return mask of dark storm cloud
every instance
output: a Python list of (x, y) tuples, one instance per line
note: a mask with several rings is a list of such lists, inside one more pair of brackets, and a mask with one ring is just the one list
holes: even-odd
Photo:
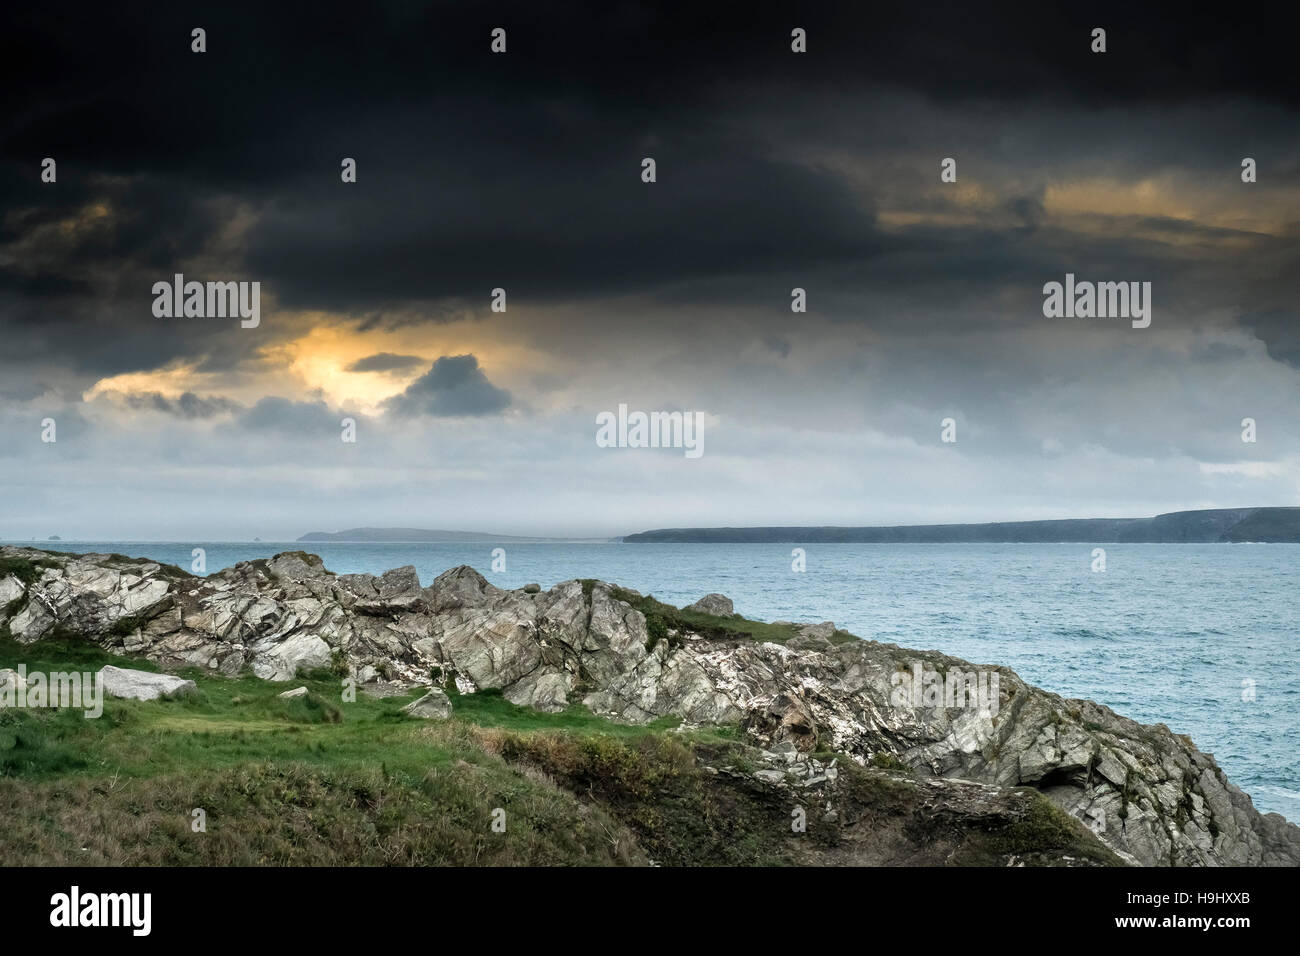
[(175, 398), (170, 398), (157, 392), (132, 393), (125, 396), (124, 400), (129, 407), (156, 411), (186, 419), (205, 419), (242, 410), (241, 404), (223, 397), (200, 397), (191, 392), (186, 392)]
[[(200, 319), (159, 319), (152, 314), (154, 281), (170, 281), (181, 262), (199, 254), (228, 219), (230, 202), (209, 195), (179, 172), (165, 179), (146, 175), (128, 179), (95, 173), (80, 181), (75, 170), (61, 163), (58, 182), (46, 185), (12, 216), (0, 218), (7, 225), (0, 232), (0, 330), (25, 360), (55, 355), (72, 371), (101, 375), (160, 366), (176, 359), (208, 356), (208, 364), (230, 368), (255, 354), (260, 344), (254, 335), (231, 335), (231, 324)], [(218, 275), (190, 276), (201, 279), (230, 277), (231, 264)]]
[[(661, 286), (667, 283), (819, 266), (871, 256), (886, 246), (843, 182), (787, 163), (769, 161), (737, 149), (720, 155), (709, 138), (638, 148), (631, 132), (619, 151), (585, 145), (602, 137), (594, 122), (563, 160), (522, 159), (507, 177), (484, 181), (478, 168), (436, 169), (422, 179), (385, 177), (374, 170), (364, 192), (323, 187), (309, 202), (274, 204), (249, 237), (248, 264), (255, 275), (274, 275), (282, 303), (356, 310), (374, 302), (469, 297), (485, 302), (498, 285), (523, 301), (616, 294)], [(659, 182), (648, 185), (639, 180), (641, 155), (653, 155), (659, 164)]]
[[(1077, 141), (1064, 134), (1062, 149), (1109, 158), (1141, 149), (1159, 157), (1167, 136), (1133, 117), (1143, 109), (1237, 98), (1294, 116), (1300, 92), (1289, 73), (1289, 37), (1251, 19), (1180, 10), (1176, 17), (1122, 5), (993, 12), (958, 3), (868, 8), (857, 2), (773, 9), (749, 4), (433, 4), (389, 3), (365, 6), (237, 4), (204, 9), (41, 5), (11, 13), (0, 68), (12, 109), (0, 125), (0, 240), (0, 295), (11, 301), (0, 322), (22, 360), (57, 356), (72, 368), (99, 375), (197, 358), (206, 372), (258, 362), (263, 337), (204, 322), (159, 324), (149, 313), (148, 284), (213, 246), (214, 278), (255, 277), (283, 306), (350, 312), (371, 328), (456, 317), (503, 285), (515, 303), (651, 293), (662, 302), (780, 302), (792, 284), (817, 282), (822, 307), (872, 300), (915, 312), (960, 301), (996, 301), (998, 282), (1018, 282), (1027, 302), (1041, 282), (1082, 259), (1077, 247), (1041, 250), (1042, 198), (1031, 189), (1008, 199), (994, 227), (935, 227), (902, 237), (879, 229), (874, 198), (885, 183), (854, 190), (837, 171), (793, 160), (780, 150), (809, 133), (871, 155), (918, 129), (952, 141), (949, 110), (978, 120), (995, 142), (1030, 116), (1088, 121)], [(876, 129), (868, 107), (883, 93), (915, 96), (926, 114)], [(222, 247), (221, 234), (242, 206), (254, 211), (248, 235)], [(99, 201), (110, 214), (84, 230), (59, 227)], [(1109, 53), (1090, 55), (1087, 33), (1098, 24), (1109, 29)], [(492, 56), (487, 33), (498, 24), (509, 30), (509, 54)], [(788, 34), (795, 24), (808, 30), (810, 54), (791, 55)], [(1131, 248), (1149, 273), (1164, 273), (1160, 250)], [(1197, 161), (1234, 164), (1216, 143), (1195, 148)], [(188, 33), (197, 24), (208, 30), (208, 53), (191, 54)], [(39, 183), (39, 159), (59, 159), (59, 183)], [(360, 163), (356, 185), (338, 181), (344, 155)], [(658, 183), (639, 181), (641, 157), (656, 157)], [(915, 188), (906, 177), (886, 183), (895, 191)], [(890, 314), (874, 313), (859, 320), (888, 323)]]
[(16, 387), (9, 387), (0, 389), (0, 403), (15, 402), (26, 402), (39, 397), (49, 391), (48, 385), (38, 382), (20, 384)]
[(1269, 355), (1278, 361), (1284, 362), (1296, 368), (1300, 368), (1300, 311), (1278, 309), (1257, 313), (1249, 313), (1241, 316), (1241, 323), (1265, 343)]
[(367, 356), (348, 365), (345, 370), (351, 372), (381, 372), (404, 371), (423, 364), (425, 360), (417, 356), (383, 352)]
[(141, 274), (133, 277), (124, 273), (116, 298), (103, 291), (84, 297), (25, 298), (0, 295), (0, 330), (6, 345), (0, 358), (25, 363), (54, 360), (73, 374), (97, 378), (127, 371), (155, 369), (178, 359), (196, 359), (198, 371), (223, 371), (258, 363), (264, 339), (238, 327), (238, 320), (186, 318), (159, 319), (151, 315), (151, 283), (167, 276)]
[(437, 417), (464, 417), (488, 415), (502, 411), (510, 405), (511, 399), (510, 393), (491, 384), (479, 366), (476, 356), (467, 354), (458, 356), (442, 356), (435, 362), (430, 370), (410, 385), (405, 391), (387, 401), (386, 407), (395, 414), (402, 417), (426, 415)]
[[(0, 456), (9, 493), (5, 530), (46, 535), (49, 514), (111, 536), (300, 533), (315, 526), (461, 521), (531, 533), (626, 533), (629, 508), (651, 525), (775, 523), (869, 523), (1095, 514), (1293, 500), (1296, 404), (1296, 291), (1300, 246), (1287, 201), (1300, 170), (1293, 37), (1264, 12), (1038, 4), (992, 11), (976, 4), (535, 3), (71, 4), (8, 4), (0, 32)], [(639, 408), (699, 408), (711, 414), (708, 456), (701, 463), (604, 453), (592, 443), (591, 412), (629, 399)], [(1150, 331), (1043, 320), (1041, 284), (1065, 274), (1153, 282), (1155, 319)], [(187, 279), (262, 281), (263, 324), (153, 317), (151, 285), (184, 266)], [(1248, 487), (1198, 472), (1195, 463), (1244, 459), (1278, 476)], [(369, 420), (348, 411), (342, 395), (372, 410), (385, 394), (383, 372), (429, 371)], [(491, 354), (486, 373), (473, 354), (399, 366), (403, 352)], [(938, 158), (957, 155), (961, 171), (953, 189), (937, 183)], [(1148, 180), (1157, 203), (1106, 202)], [(1237, 422), (1257, 416), (1262, 442), (1243, 448)], [(1260, 183), (1241, 184), (1238, 163), (1247, 154), (1260, 160)], [(493, 26), (509, 30), (509, 53), (493, 57), (487, 43)], [(957, 418), (960, 444), (940, 445), (939, 420)], [(1109, 53), (1087, 52), (1092, 27), (1108, 29)], [(791, 27), (808, 29), (809, 54), (790, 53)], [(791, 287), (808, 289), (809, 314), (790, 313)], [(509, 292), (508, 315), (486, 311), (494, 287)], [(342, 418), (358, 418), (359, 444), (340, 442)], [(42, 157), (58, 159), (58, 183), (40, 183)], [(208, 53), (189, 52), (192, 27), (208, 30)], [(358, 159), (358, 182), (340, 183), (342, 157)], [(40, 421), (57, 418), (59, 442), (41, 443)], [(639, 181), (644, 156), (658, 160), (656, 184)], [(1065, 212), (1052, 188), (1082, 185)], [(159, 373), (88, 388), (119, 372)]]

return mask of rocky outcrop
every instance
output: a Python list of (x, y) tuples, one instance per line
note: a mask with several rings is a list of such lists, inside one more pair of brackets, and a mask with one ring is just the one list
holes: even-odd
[(102, 667), (97, 676), (99, 684), (104, 694), (112, 697), (145, 701), (154, 700), (164, 697), (192, 693), (198, 690), (194, 681), (164, 674), (110, 666)]
[(423, 696), (402, 708), (403, 712), (409, 715), (429, 719), (445, 719), (451, 716), (452, 710), (452, 705), (445, 692), (437, 688), (433, 688)]
[(729, 616), (735, 613), (733, 602), (725, 596), (717, 593), (709, 593), (684, 609), (717, 616)]
[(1002, 790), (1031, 786), (1084, 824), (1125, 861), (1150, 865), (1300, 865), (1300, 829), (1275, 814), (1261, 815), (1207, 754), (1163, 725), (1143, 726), (1091, 701), (1066, 699), (1026, 684), (1006, 668), (979, 668), (946, 655), (845, 637), (828, 622), (791, 630), (787, 643), (755, 640), (736, 618), (717, 618), (717, 627), (666, 622), (646, 599), (599, 581), (568, 581), (545, 591), (497, 589), (470, 567), (454, 567), (423, 588), (411, 566), (377, 576), (332, 574), (316, 556), (293, 551), (198, 578), (159, 564), (109, 555), (69, 555), (0, 547), (0, 629), (22, 643), (65, 632), (81, 634), (116, 652), (143, 656), (169, 669), (193, 665), (232, 676), (247, 670), (271, 680), (290, 680), (299, 669), (330, 667), (360, 682), (379, 676), (414, 686), (452, 680), (463, 694), (495, 688), (516, 704), (554, 713), (576, 703), (618, 720), (640, 723), (670, 715), (691, 723), (735, 724), (764, 751), (794, 753), (809, 767), (814, 754), (832, 751), (863, 764), (905, 768), (929, 778), (973, 782)]

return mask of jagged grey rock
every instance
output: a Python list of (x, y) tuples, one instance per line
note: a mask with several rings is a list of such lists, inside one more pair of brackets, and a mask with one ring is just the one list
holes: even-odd
[(98, 680), (104, 694), (114, 697), (147, 701), (166, 696), (196, 692), (197, 687), (194, 681), (170, 675), (116, 667), (108, 664), (98, 672)]
[(298, 633), (287, 637), (272, 635), (257, 643), (254, 647), (261, 651), (252, 663), (253, 674), (260, 678), (273, 681), (284, 681), (293, 679), (300, 670), (308, 670), (327, 666), (331, 659), (331, 647), (321, 638), (313, 634)]
[[(23, 643), (63, 629), (79, 632), (115, 652), (143, 656), (167, 668), (195, 666), (230, 675), (246, 672), (287, 681), (299, 669), (343, 662), (353, 675), (384, 676), (384, 687), (430, 686), (433, 672), (452, 677), (461, 693), (497, 688), (512, 702), (553, 712), (579, 702), (603, 715), (640, 724), (668, 714), (693, 724), (737, 724), (752, 743), (779, 757), (782, 768), (803, 762), (812, 779), (830, 774), (813, 769), (806, 755), (828, 748), (856, 761), (906, 767), (932, 781), (1010, 793), (1017, 787), (1034, 787), (1087, 826), (1128, 862), (1150, 865), (1300, 865), (1300, 829), (1276, 814), (1261, 814), (1208, 755), (1163, 725), (1141, 725), (1091, 701), (1066, 699), (1027, 684), (1006, 667), (981, 668), (999, 677), (996, 708), (926, 706), (895, 694), (897, 676), (920, 662), (927, 673), (975, 672), (975, 666), (945, 655), (866, 640), (837, 643), (833, 624), (807, 625), (785, 645), (683, 632), (651, 641), (644, 614), (619, 597), (632, 595), (602, 582), (568, 581), (536, 594), (498, 589), (468, 566), (449, 569), (424, 588), (410, 566), (380, 575), (335, 575), (315, 556), (296, 551), (237, 565), (202, 579), (150, 561), (2, 547), (0, 556), (31, 561), (38, 572), (28, 584), (11, 575), (0, 582), (0, 627)], [(433, 690), (423, 709), (444, 709)]]
[(412, 716), (429, 719), (445, 719), (451, 716), (452, 710), (452, 705), (448, 697), (441, 689), (431, 688), (425, 695), (402, 708), (403, 712)]
[(716, 616), (729, 616), (735, 613), (732, 600), (721, 594), (711, 593), (706, 595), (687, 607), (686, 610), (696, 611)]
[(798, 637), (803, 639), (824, 640), (829, 640), (834, 636), (836, 629), (835, 624), (829, 621), (825, 621), (817, 624), (808, 624), (800, 627)]
[(16, 577), (12, 575), (0, 577), (0, 606), (7, 605), (12, 601), (24, 595), (24, 589), (20, 580)]

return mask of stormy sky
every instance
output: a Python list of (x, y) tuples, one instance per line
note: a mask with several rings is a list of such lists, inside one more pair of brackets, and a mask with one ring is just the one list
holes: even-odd
[[(6, 10), (0, 61), (7, 103), (0, 129), (0, 539), (277, 539), (368, 524), (587, 537), (689, 525), (881, 524), (1147, 514), (1189, 508), (1300, 504), (1300, 98), (1288, 33), (1253, 10), (1230, 16), (1144, 14), (1129, 4), (992, 12), (969, 5), (614, 3), (371, 4), (35, 5)], [(1065, 278), (1152, 283), (1152, 322), (1043, 316), (1043, 285)], [(188, 280), (260, 282), (262, 320), (155, 316), (152, 285), (179, 272)], [(596, 415), (619, 408), (701, 413), (705, 451), (597, 447)], [(807, 312), (791, 312), (792, 288), (806, 289)], [(955, 158), (957, 182), (941, 182), (940, 162)], [(1093, 28), (1106, 29), (1106, 53), (1091, 52)], [(1257, 161), (1257, 182), (1241, 182), (1244, 157)], [(356, 183), (341, 181), (343, 158), (357, 160)], [(793, 28), (806, 30), (807, 53), (791, 51)], [(490, 51), (495, 27), (506, 29), (506, 53)], [(1257, 442), (1242, 442), (1242, 419), (1256, 420)], [(206, 53), (191, 51), (193, 28), (206, 30)], [(942, 419), (956, 421), (956, 442), (941, 441)], [(44, 158), (56, 160), (56, 182), (41, 181)], [(655, 159), (656, 182), (642, 181), (643, 158)]]

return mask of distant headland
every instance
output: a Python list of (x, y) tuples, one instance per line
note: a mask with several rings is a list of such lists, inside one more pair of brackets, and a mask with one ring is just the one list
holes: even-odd
[(1069, 519), (961, 524), (864, 527), (771, 527), (660, 529), (624, 536), (627, 543), (1137, 543), (1300, 543), (1300, 507), (1257, 507), (1251, 508), (1181, 511), (1142, 518), (1111, 518)]
[(602, 543), (612, 539), (606, 538), (564, 538), (526, 537), (475, 532), (428, 529), (363, 527), (334, 532), (311, 532), (298, 538), (298, 542), (410, 543), (536, 543), (580, 541)]

